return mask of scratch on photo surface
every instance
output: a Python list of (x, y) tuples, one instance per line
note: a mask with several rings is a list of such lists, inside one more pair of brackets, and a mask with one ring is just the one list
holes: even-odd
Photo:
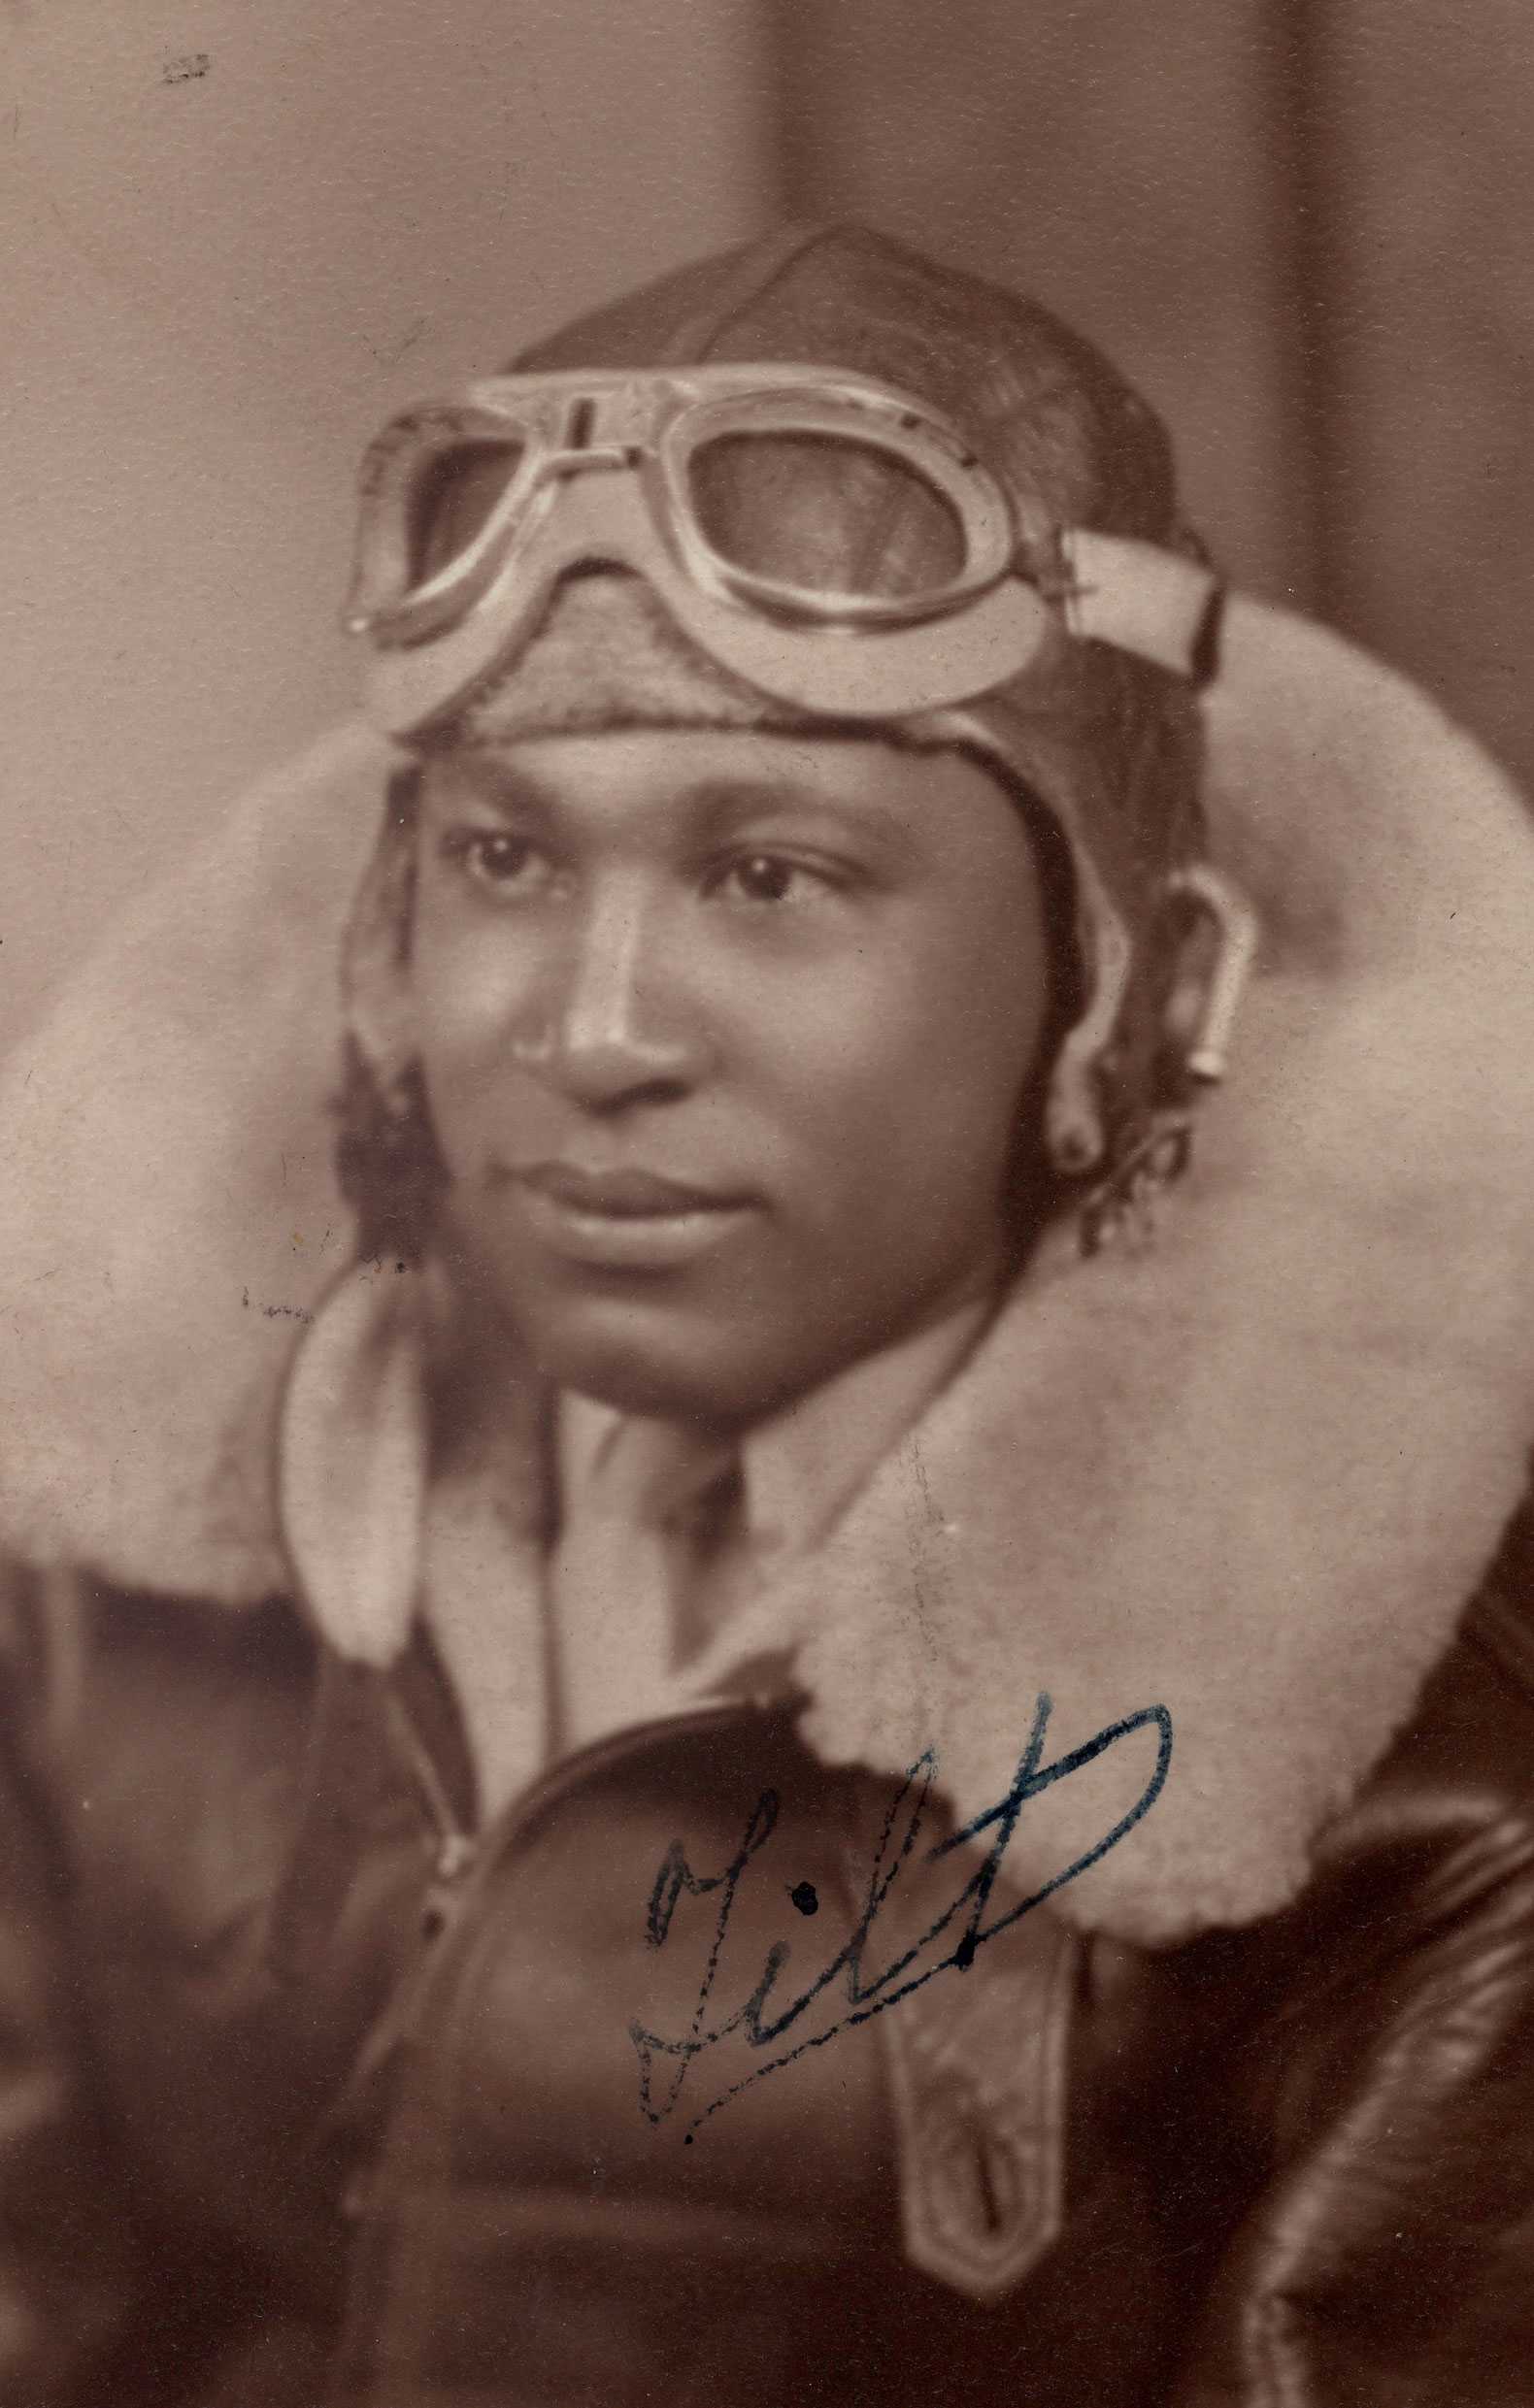
[(308, 1308), (279, 1303), (271, 1303), (253, 1306), (249, 1290), (242, 1289), (242, 1307), (247, 1310), (256, 1309), (266, 1318), (293, 1318), (307, 1325), (313, 1322), (315, 1315)]

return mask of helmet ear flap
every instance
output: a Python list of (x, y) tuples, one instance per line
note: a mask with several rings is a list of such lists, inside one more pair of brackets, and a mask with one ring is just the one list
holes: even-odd
[(379, 841), (352, 907), (343, 944), (344, 1066), (336, 1160), (340, 1183), (358, 1219), (358, 1248), (362, 1258), (392, 1256), (402, 1264), (420, 1260), (448, 1175), (431, 1124), (417, 1051), (410, 973), (415, 903), (420, 769), (413, 764), (390, 777)]
[(342, 980), (346, 1025), (384, 1085), (391, 1083), (415, 1055), (414, 1013), (409, 975), (414, 923), (417, 836), (421, 770), (413, 763), (395, 772), (388, 780), (383, 823), (369, 867), (353, 902), (343, 942)]

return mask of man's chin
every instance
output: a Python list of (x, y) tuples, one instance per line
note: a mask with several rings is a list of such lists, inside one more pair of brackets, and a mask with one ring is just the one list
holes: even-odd
[(522, 1320), (522, 1336), (542, 1370), (557, 1385), (627, 1413), (724, 1429), (745, 1427), (778, 1408), (814, 1382), (814, 1372), (798, 1377), (780, 1360), (770, 1360), (750, 1332), (660, 1301), (626, 1298), (584, 1301), (580, 1308), (558, 1313), (540, 1308)]

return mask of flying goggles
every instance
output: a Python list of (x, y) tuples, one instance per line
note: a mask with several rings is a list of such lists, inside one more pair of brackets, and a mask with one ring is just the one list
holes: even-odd
[[(348, 631), (369, 638), (368, 708), (388, 734), (412, 736), (451, 715), (518, 657), (561, 575), (585, 567), (621, 567), (644, 577), (679, 627), (714, 661), (773, 698), (832, 717), (883, 719), (946, 708), (994, 689), (1027, 667), (1054, 625), (1191, 675), (1217, 589), (1209, 571), (1151, 545), (1083, 530), (1065, 530), (1048, 581), (1026, 569), (1016, 508), (1002, 483), (942, 414), (875, 380), (801, 365), (759, 365), (492, 378), (395, 417), (365, 453), (354, 578), (345, 613)], [(797, 445), (810, 445), (816, 462), (925, 514), (920, 562), (890, 590), (863, 590), (815, 576), (815, 541), (789, 544), (794, 575), (784, 574), (773, 511), (732, 509), (739, 465), (772, 474), (788, 457), (783, 508), (794, 508), (792, 462)]]

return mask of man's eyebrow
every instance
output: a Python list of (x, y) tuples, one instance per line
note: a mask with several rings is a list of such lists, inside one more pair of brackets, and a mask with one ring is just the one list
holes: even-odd
[(684, 799), (710, 836), (726, 837), (743, 825), (760, 819), (805, 817), (841, 825), (874, 842), (895, 846), (908, 839), (897, 817), (878, 803), (826, 792), (810, 783), (801, 786), (789, 781), (710, 777), (697, 780), (687, 786)]
[(701, 815), (726, 823), (775, 810), (824, 808), (814, 791), (777, 780), (716, 775), (687, 780), (679, 786), (678, 799)]
[(450, 770), (442, 781), (428, 780), (427, 791), (431, 799), (448, 806), (472, 802), (488, 808), (508, 817), (529, 813), (550, 816), (557, 812), (560, 801), (555, 791), (542, 782), (532, 771), (509, 767), (486, 756), (471, 758)]
[[(670, 799), (691, 824), (693, 835), (706, 843), (723, 842), (753, 822), (797, 818), (838, 826), (871, 845), (892, 852), (909, 850), (916, 840), (914, 831), (879, 802), (826, 792), (812, 781), (717, 773), (680, 775)], [(472, 755), (453, 783), (438, 791), (439, 808), (473, 803), (509, 819), (553, 826), (580, 814), (580, 804), (554, 781), (545, 781), (534, 770)]]

